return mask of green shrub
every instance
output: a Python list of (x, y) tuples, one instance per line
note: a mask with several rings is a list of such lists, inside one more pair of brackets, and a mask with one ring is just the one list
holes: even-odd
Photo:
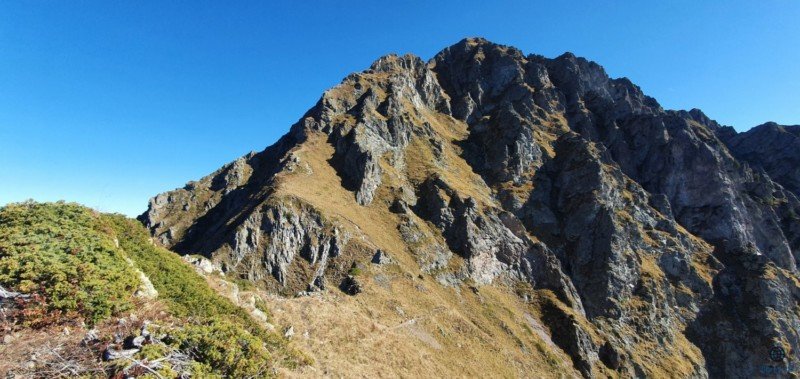
[(0, 285), (33, 296), (25, 305), (22, 319), (26, 325), (39, 326), (52, 322), (57, 322), (64, 317), (80, 316), (91, 324), (131, 307), (130, 297), (140, 283), (134, 269), (125, 261), (123, 253), (116, 247), (107, 225), (103, 223), (98, 214), (76, 204), (27, 202), (16, 204), (10, 204), (0, 209)]
[(259, 334), (270, 342), (277, 344), (279, 339), (273, 334), (265, 332), (247, 313), (244, 309), (235, 305), (209, 287), (205, 279), (197, 273), (176, 254), (152, 244), (146, 231), (139, 223), (120, 215), (104, 215), (106, 219), (116, 232), (120, 245), (140, 270), (147, 275), (159, 294), (159, 298), (167, 304), (172, 314), (179, 317), (210, 318), (221, 316), (229, 318), (246, 327), (250, 332)]
[(226, 377), (242, 378), (247, 377), (263, 377), (269, 375), (273, 364), (273, 360), (269, 351), (262, 340), (245, 329), (238, 324), (221, 317), (213, 317), (201, 323), (194, 323), (175, 330), (171, 333), (167, 341), (171, 346), (188, 354), (196, 361), (213, 369), (213, 372), (219, 373)]
[[(152, 243), (145, 228), (137, 222), (120, 215), (100, 214), (77, 204), (25, 202), (0, 208), (0, 284), (9, 289), (33, 295), (21, 312), (23, 322), (34, 327), (78, 316), (92, 324), (131, 307), (131, 296), (140, 284), (137, 268), (149, 278), (171, 315), (186, 321), (185, 327), (167, 327), (171, 346), (148, 345), (135, 356), (140, 360), (153, 361), (175, 349), (191, 354), (194, 361), (190, 370), (196, 378), (270, 376), (272, 367), (278, 364), (291, 367), (311, 363), (309, 358), (287, 346), (285, 340), (256, 323), (245, 311), (214, 291), (203, 278), (177, 255)], [(176, 373), (168, 365), (164, 365), (154, 377), (175, 377)], [(263, 301), (256, 306), (266, 312), (267, 308)]]
[(363, 274), (363, 270), (362, 269), (358, 264), (354, 262), (348, 272), (348, 275), (354, 276), (358, 276)]

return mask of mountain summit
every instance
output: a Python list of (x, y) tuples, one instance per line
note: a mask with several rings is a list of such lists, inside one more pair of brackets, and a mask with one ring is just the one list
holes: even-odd
[[(357, 368), (409, 375), (465, 375), (491, 372), (505, 376), (750, 377), (765, 368), (781, 370), (800, 362), (800, 280), (800, 208), (796, 151), (786, 151), (798, 143), (796, 127), (763, 126), (741, 135), (697, 111), (667, 111), (626, 78), (611, 79), (600, 65), (569, 53), (550, 59), (473, 37), (445, 49), (428, 62), (412, 55), (386, 55), (331, 89), (278, 142), (259, 153), (251, 153), (186, 186), (154, 197), (142, 219), (158, 243), (182, 254), (201, 254), (230, 274), (284, 296), (297, 296), (303, 307), (286, 306), (283, 316), (308, 335), (304, 346), (327, 374), (350, 376)], [(773, 361), (777, 350), (786, 358)]]

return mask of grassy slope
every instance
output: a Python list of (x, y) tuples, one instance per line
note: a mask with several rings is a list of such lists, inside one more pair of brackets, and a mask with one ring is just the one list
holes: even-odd
[[(340, 225), (363, 233), (367, 239), (353, 237), (357, 242), (370, 241), (391, 255), (398, 265), (380, 266), (369, 264), (366, 257), (359, 279), (365, 284), (364, 292), (354, 297), (343, 295), (337, 291), (328, 291), (318, 296), (289, 299), (270, 297), (268, 303), (278, 323), (293, 323), (296, 335), (309, 335), (297, 341), (317, 362), (314, 366), (301, 369), (299, 375), (368, 376), (446, 377), (481, 376), (489, 372), (498, 377), (530, 376), (535, 377), (579, 376), (568, 357), (552, 343), (549, 332), (542, 330), (532, 306), (521, 301), (512, 291), (501, 286), (483, 286), (478, 294), (464, 288), (444, 287), (428, 275), (424, 275), (396, 229), (401, 220), (388, 210), (391, 182), (381, 186), (373, 203), (367, 207), (353, 206), (353, 194), (342, 187), (339, 178), (328, 163), (334, 150), (321, 135), (313, 135), (295, 153), (312, 168), (313, 176), (300, 171), (281, 175), (275, 192), (279, 197), (296, 198), (313, 206)], [(452, 167), (456, 173), (446, 173), (464, 192), (471, 188), (469, 180), (478, 180), (474, 173), (464, 174), (465, 167)], [(488, 194), (473, 190), (469, 194), (484, 202), (490, 202)], [(408, 166), (423, 171), (425, 165), (409, 158)], [(391, 181), (391, 173), (384, 178)], [(425, 228), (424, 220), (417, 220)]]

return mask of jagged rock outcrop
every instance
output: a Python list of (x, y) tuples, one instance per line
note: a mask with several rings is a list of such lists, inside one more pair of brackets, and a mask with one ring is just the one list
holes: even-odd
[(473, 284), (532, 289), (516, 293), (533, 309), (552, 336), (551, 343), (570, 357), (576, 371), (587, 377), (604, 376), (613, 371), (623, 376), (741, 377), (771, 363), (765, 352), (780, 345), (788, 354), (783, 367), (800, 360), (800, 320), (797, 263), (800, 258), (800, 227), (794, 128), (766, 125), (742, 135), (715, 122), (699, 111), (667, 111), (627, 79), (611, 79), (598, 64), (568, 53), (552, 60), (480, 39), (466, 39), (442, 51), (427, 63), (412, 55), (380, 57), (368, 70), (350, 75), (329, 91), (276, 144), (259, 153), (252, 153), (183, 188), (154, 197), (142, 219), (158, 242), (184, 254), (203, 254), (229, 272), (285, 294), (326, 288), (325, 282), (337, 283), (346, 293), (361, 295), (366, 285), (353, 270), (353, 262), (369, 262), (377, 253), (391, 256), (396, 269), (429, 273), (442, 285), (458, 288)]
[(720, 137), (732, 153), (738, 160), (746, 162), (754, 168), (763, 169), (772, 179), (797, 196), (800, 195), (800, 125), (786, 126), (770, 122), (755, 127), (743, 133), (728, 132)]

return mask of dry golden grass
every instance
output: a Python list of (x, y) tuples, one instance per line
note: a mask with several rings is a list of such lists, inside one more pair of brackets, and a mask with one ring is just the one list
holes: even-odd
[(651, 279), (657, 281), (663, 280), (665, 276), (655, 259), (655, 257), (643, 253), (639, 254), (640, 260), (640, 271), (642, 276), (646, 279)]
[(711, 248), (704, 242), (702, 246), (704, 249), (696, 251), (691, 258), (691, 265), (700, 277), (710, 286), (712, 285), (714, 276), (716, 276), (718, 270), (711, 267), (710, 260), (714, 259), (711, 253)]
[(433, 153), (430, 149), (430, 144), (425, 141), (415, 140), (409, 147), (407, 157), (408, 172), (413, 182), (425, 179), (429, 173), (435, 172), (452, 188), (463, 198), (470, 197), (474, 198), (478, 204), (493, 206), (497, 205), (484, 181), (461, 156), (461, 150), (455, 143), (465, 140), (469, 134), (466, 123), (456, 120), (452, 117), (437, 113), (424, 112), (424, 116), (432, 128), (443, 140), (443, 161), (448, 163), (446, 167), (439, 167), (434, 164)]
[(313, 174), (301, 172), (278, 174), (275, 196), (279, 198), (296, 198), (319, 210), (325, 217), (349, 231), (364, 244), (370, 245), (374, 248), (380, 248), (390, 253), (401, 253), (405, 246), (397, 231), (398, 218), (388, 210), (388, 205), (377, 196), (372, 206), (364, 207), (356, 204), (353, 192), (347, 190), (342, 186), (341, 179), (328, 161), (333, 155), (334, 149), (326, 140), (324, 135), (315, 133), (310, 135), (308, 140), (294, 152), (300, 159), (311, 167)]
[(668, 344), (660, 344), (653, 341), (642, 340), (635, 348), (637, 353), (631, 358), (643, 367), (647, 377), (660, 378), (683, 378), (690, 377), (695, 373), (697, 368), (705, 366), (705, 361), (699, 348), (686, 339), (682, 333), (676, 333), (674, 341)]
[[(501, 289), (482, 287), (479, 294), (443, 287), (428, 278), (421, 279), (402, 273), (400, 268), (390, 269), (373, 267), (361, 278), (367, 282), (366, 291), (353, 298), (331, 291), (318, 296), (289, 299), (271, 296), (266, 300), (278, 325), (292, 325), (295, 332), (294, 343), (314, 359), (315, 364), (295, 371), (283, 371), (287, 377), (323, 376), (368, 377), (455, 377), (492, 375), (498, 377), (548, 377), (579, 376), (572, 368), (570, 359), (541, 336), (531, 331), (529, 323), (521, 316), (530, 311), (514, 296)], [(384, 275), (390, 277), (389, 288), (375, 282), (374, 275)]]

